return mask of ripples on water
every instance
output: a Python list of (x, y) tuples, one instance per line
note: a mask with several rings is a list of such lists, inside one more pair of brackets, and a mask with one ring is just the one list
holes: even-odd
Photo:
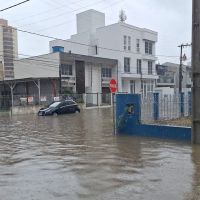
[(200, 150), (198, 146), (191, 147), (189, 144), (124, 136), (113, 136), (112, 131), (111, 109), (90, 110), (77, 114), (53, 117), (21, 116), (11, 118), (5, 117), (0, 117), (0, 199), (5, 200), (29, 200), (36, 199), (40, 200), (69, 199), (107, 200), (110, 199), (125, 200), (129, 199), (166, 200), (198, 199), (200, 188)]

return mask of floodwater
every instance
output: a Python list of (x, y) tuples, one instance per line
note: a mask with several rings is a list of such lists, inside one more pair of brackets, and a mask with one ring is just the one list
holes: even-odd
[(114, 136), (112, 133), (112, 112), (108, 109), (102, 109), (98, 110), (88, 110), (81, 113), (60, 116), (46, 117), (39, 117), (34, 115), (11, 117), (0, 117), (0, 200), (75, 200), (79, 199), (96, 200), (125, 200), (129, 199), (138, 200), (195, 200), (200, 199), (200, 146), (192, 146), (186, 143), (159, 140), (155, 139), (140, 138), (124, 136)]

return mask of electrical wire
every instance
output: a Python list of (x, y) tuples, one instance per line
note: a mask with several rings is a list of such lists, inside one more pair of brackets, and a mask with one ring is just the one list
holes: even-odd
[(0, 10), (0, 12), (3, 12), (4, 11), (12, 8), (20, 5), (30, 1), (31, 0), (25, 0), (25, 1), (15, 4), (6, 8)]
[[(51, 11), (60, 10), (60, 9), (64, 9), (65, 7), (62, 6), (64, 5), (57, 7), (52, 8), (54, 9), (49, 9), (45, 11), (37, 13), (37, 14), (30, 15), (19, 19), (13, 21), (13, 22), (17, 22), (26, 20), (32, 18), (36, 16), (39, 16), (47, 14)], [(75, 4), (79, 2), (82, 2), (84, 0), (80, 0), (76, 2), (72, 2), (71, 4)], [(41, 2), (43, 2), (42, 0)]]
[[(67, 24), (68, 23), (75, 21), (75, 19), (70, 19), (72, 20), (68, 20), (58, 24), (52, 26), (48, 26), (48, 27), (37, 30), (37, 32), (40, 32), (48, 30), (53, 28), (62, 26)], [(120, 1), (116, 1), (111, 4), (110, 4), (107, 6), (102, 8), (102, 10), (104, 10), (111, 7), (111, 6), (116, 5), (119, 3), (121, 3), (121, 0)], [(88, 19), (91, 17), (87, 16)]]
[(64, 15), (78, 11), (82, 9), (88, 8), (88, 7), (96, 5), (101, 3), (105, 1), (104, 0), (100, 0), (96, 2), (88, 5), (86, 6), (81, 7), (77, 9), (71, 11), (67, 13), (66, 11), (54, 16), (42, 19), (39, 20), (31, 23), (20, 26), (18, 27), (22, 28), (20, 27), (25, 27), (36, 24), (46, 21), (60, 17), (64, 16)]

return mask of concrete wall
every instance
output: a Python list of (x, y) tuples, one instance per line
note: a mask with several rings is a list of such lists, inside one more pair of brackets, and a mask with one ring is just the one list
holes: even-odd
[(92, 9), (77, 14), (77, 33), (90, 32), (95, 32), (96, 30), (96, 28), (100, 27), (105, 26), (105, 14)]
[(59, 77), (59, 53), (51, 53), (53, 54), (49, 54), (38, 56), (22, 59), (19, 60), (14, 62), (14, 69), (15, 79), (19, 79), (28, 78), (33, 77), (31, 78), (46, 77)]

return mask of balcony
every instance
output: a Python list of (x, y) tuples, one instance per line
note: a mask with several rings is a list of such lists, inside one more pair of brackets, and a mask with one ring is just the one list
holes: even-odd
[(141, 79), (158, 79), (158, 76), (155, 74), (150, 74), (152, 75), (146, 74), (140, 74), (129, 72), (131, 73), (125, 72), (123, 73), (121, 73), (121, 78), (139, 79), (143, 78)]

